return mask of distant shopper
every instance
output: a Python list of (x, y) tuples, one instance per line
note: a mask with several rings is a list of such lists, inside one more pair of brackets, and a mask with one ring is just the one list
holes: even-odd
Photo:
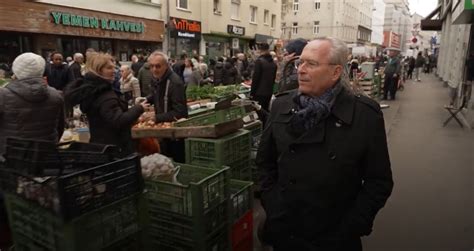
[(279, 92), (282, 92), (298, 88), (298, 83), (297, 68), (294, 62), (298, 59), (307, 43), (307, 40), (303, 39), (304, 38), (301, 38), (290, 41), (285, 48), (285, 52), (281, 68), (281, 73), (279, 85)]
[(269, 45), (265, 43), (259, 46), (260, 53), (260, 57), (255, 61), (254, 71), (252, 79), (251, 91), (250, 93), (251, 99), (257, 101), (261, 105), (264, 110), (268, 111), (269, 107), (270, 100), (273, 93), (273, 86), (275, 82), (277, 70), (277, 66), (274, 61), (269, 51)]
[(58, 90), (63, 90), (63, 88), (67, 85), (69, 77), (68, 76), (68, 64), (63, 61), (63, 57), (61, 53), (57, 52), (53, 52), (51, 55), (51, 59), (52, 63), (47, 65), (45, 71), (47, 79), (48, 84), (52, 87)]
[(80, 53), (75, 53), (73, 57), (74, 61), (70, 66), (68, 70), (68, 80), (71, 81), (69, 82), (74, 81), (83, 77), (82, 72), (82, 66), (84, 62), (84, 56)]
[(415, 77), (416, 81), (420, 82), (421, 81), (420, 78), (421, 72), (423, 68), (424, 64), (424, 58), (422, 54), (422, 52), (419, 52), (416, 59), (415, 64)]
[(138, 79), (133, 76), (133, 73), (131, 69), (128, 65), (122, 65), (120, 69), (121, 74), (120, 83), (120, 90), (123, 95), (125, 100), (130, 103), (134, 103), (133, 102), (136, 98), (141, 96), (140, 89), (140, 87)]
[(385, 75), (384, 84), (384, 92), (383, 99), (387, 101), (388, 95), (389, 93), (390, 95), (391, 100), (395, 100), (398, 87), (398, 82), (400, 78), (401, 74), (401, 64), (400, 60), (398, 56), (398, 51), (393, 50), (389, 50), (388, 54), (389, 56), (387, 64), (384, 71)]

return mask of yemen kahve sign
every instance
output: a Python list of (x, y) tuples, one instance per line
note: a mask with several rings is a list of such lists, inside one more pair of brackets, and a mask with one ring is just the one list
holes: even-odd
[(135, 33), (143, 33), (145, 30), (144, 24), (142, 23), (133, 22), (117, 20), (87, 16), (77, 15), (61, 12), (51, 12), (52, 22), (57, 25), (97, 29)]

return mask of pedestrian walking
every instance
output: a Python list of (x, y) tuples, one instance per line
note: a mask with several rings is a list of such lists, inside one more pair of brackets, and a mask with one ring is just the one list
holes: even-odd
[(257, 156), (257, 165), (261, 172), (261, 202), (266, 214), (266, 219), (262, 234), (263, 242), (273, 246), (273, 251), (290, 250), (302, 250), (361, 251), (362, 247), (360, 237), (371, 233), (376, 214), (385, 204), (391, 193), (393, 185), (383, 117), (379, 104), (368, 97), (355, 95), (343, 74), (347, 59), (348, 49), (345, 43), (340, 40), (331, 38), (320, 38), (308, 43), (301, 56), (298, 69), (299, 89), (280, 94), (274, 101), (267, 126), (264, 130)]
[(224, 65), (224, 61), (223, 57), (219, 57), (214, 67), (213, 68), (213, 81), (214, 85), (222, 85), (226, 76), (226, 73)]
[(384, 94), (383, 99), (387, 101), (388, 95), (389, 93), (390, 95), (391, 100), (395, 100), (398, 87), (398, 83), (400, 78), (401, 70), (401, 63), (399, 58), (398, 57), (398, 51), (394, 50), (389, 50), (388, 53), (389, 56), (387, 64), (384, 71), (385, 75), (384, 84)]
[(421, 81), (420, 77), (422, 69), (423, 69), (424, 63), (424, 59), (422, 55), (422, 52), (419, 52), (416, 59), (415, 64), (415, 77), (416, 81), (420, 82)]
[(259, 45), (260, 57), (255, 61), (254, 72), (252, 78), (252, 82), (250, 95), (251, 99), (257, 101), (261, 105), (264, 110), (268, 111), (269, 107), (270, 100), (273, 93), (273, 86), (275, 82), (277, 70), (277, 66), (274, 61), (269, 51), (269, 45), (265, 43)]
[(414, 57), (412, 55), (409, 59), (408, 64), (409, 68), (408, 69), (408, 73), (407, 77), (410, 79), (413, 79), (413, 72), (415, 68), (416, 61)]
[(137, 55), (133, 55), (136, 57), (134, 59), (132, 55), (132, 62), (133, 62), (131, 66), (132, 71), (134, 76), (137, 77), (140, 70), (143, 66), (145, 63), (145, 61), (143, 55), (139, 54), (137, 57)]
[(281, 74), (279, 85), (279, 92), (282, 92), (290, 90), (297, 89), (298, 87), (298, 80), (296, 62), (298, 59), (307, 43), (306, 39), (301, 38), (290, 41), (285, 47), (285, 51), (284, 56), (282, 63), (281, 69)]
[(82, 73), (82, 69), (84, 61), (84, 56), (80, 53), (75, 53), (73, 57), (74, 61), (70, 66), (68, 70), (68, 81), (70, 82), (74, 81), (83, 77)]
[(152, 84), (153, 76), (148, 63), (146, 62), (140, 70), (139, 70), (137, 78), (139, 80), (140, 90), (142, 96), (145, 97), (151, 94), (152, 92)]

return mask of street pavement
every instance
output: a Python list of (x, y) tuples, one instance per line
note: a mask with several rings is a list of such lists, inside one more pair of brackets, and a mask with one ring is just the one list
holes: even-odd
[(474, 251), (474, 130), (463, 129), (453, 120), (445, 128), (441, 125), (450, 116), (443, 106), (449, 103), (448, 90), (438, 78), (432, 75), (422, 75), (422, 82), (407, 81), (404, 91), (397, 94), (397, 100), (383, 102), (391, 106), (383, 110), (385, 119), (394, 181), (394, 190), (385, 207), (379, 213), (375, 221), (373, 233), (368, 237), (363, 238), (364, 251)]

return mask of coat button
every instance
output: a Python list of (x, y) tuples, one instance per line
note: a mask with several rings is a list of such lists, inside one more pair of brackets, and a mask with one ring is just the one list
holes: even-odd
[(336, 154), (333, 152), (329, 152), (329, 157), (331, 160), (335, 160), (336, 158)]

